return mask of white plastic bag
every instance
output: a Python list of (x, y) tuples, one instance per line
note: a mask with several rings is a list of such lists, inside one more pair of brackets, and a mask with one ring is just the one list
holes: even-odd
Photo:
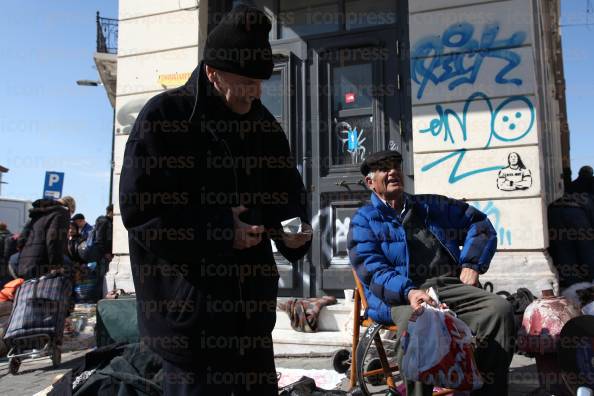
[(414, 312), (408, 323), (408, 329), (403, 335), (402, 343), (404, 350), (404, 355), (402, 365), (402, 371), (407, 380), (418, 381), (436, 386), (460, 390), (475, 390), (480, 388), (483, 382), (474, 359), (472, 344), (472, 334), (470, 328), (462, 321), (456, 317), (454, 312), (447, 309), (436, 308), (427, 304), (423, 303), (421, 308)]

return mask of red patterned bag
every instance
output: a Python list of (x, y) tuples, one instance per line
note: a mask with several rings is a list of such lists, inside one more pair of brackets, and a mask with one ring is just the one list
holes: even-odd
[(459, 390), (475, 390), (481, 388), (483, 383), (474, 358), (472, 342), (472, 334), (470, 328), (450, 310), (437, 308), (423, 303), (423, 307), (414, 312), (409, 320), (408, 331), (404, 333), (402, 343), (404, 350), (402, 369), (407, 380), (418, 381), (436, 386)]

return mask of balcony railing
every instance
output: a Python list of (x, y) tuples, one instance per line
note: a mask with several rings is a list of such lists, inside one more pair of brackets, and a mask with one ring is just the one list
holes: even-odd
[(96, 21), (97, 29), (97, 52), (104, 53), (117, 54), (118, 28), (118, 19), (113, 19), (100, 17), (99, 11), (96, 15), (97, 23)]

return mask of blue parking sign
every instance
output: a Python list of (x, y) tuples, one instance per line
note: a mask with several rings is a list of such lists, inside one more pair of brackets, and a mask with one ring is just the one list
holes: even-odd
[(49, 199), (57, 199), (61, 198), (62, 191), (64, 178), (64, 172), (58, 172), (46, 171), (43, 193), (43, 197)]

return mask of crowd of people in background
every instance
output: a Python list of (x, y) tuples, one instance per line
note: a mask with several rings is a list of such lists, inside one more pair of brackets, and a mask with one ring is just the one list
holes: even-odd
[(579, 171), (577, 179), (566, 185), (564, 196), (549, 205), (548, 212), (549, 244), (549, 253), (558, 272), (560, 287), (565, 288), (579, 282), (592, 282), (594, 278), (594, 169), (590, 166), (583, 166)]
[(59, 273), (71, 279), (73, 284), (73, 301), (82, 302), (95, 302), (104, 296), (104, 278), (113, 257), (112, 250), (113, 206), (109, 204), (104, 215), (98, 217), (93, 225), (89, 224), (82, 213), (75, 213), (76, 205), (74, 198), (67, 196), (57, 200), (49, 199), (39, 199), (33, 203), (29, 213), (29, 219), (22, 230), (13, 233), (0, 218), (0, 286), (14, 279), (21, 278), (26, 280), (54, 273)]

